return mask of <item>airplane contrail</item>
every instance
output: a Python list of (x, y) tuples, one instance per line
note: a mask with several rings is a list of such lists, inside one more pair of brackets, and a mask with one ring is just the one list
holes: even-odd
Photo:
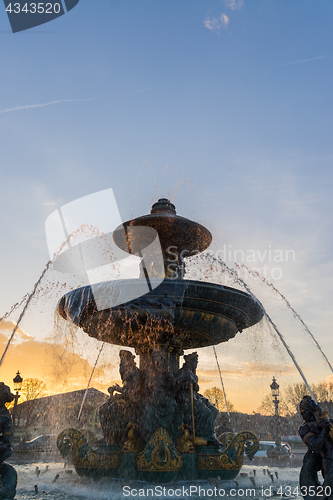
[(53, 101), (46, 103), (28, 105), (22, 106), (18, 106), (13, 108), (9, 108), (2, 110), (0, 110), (0, 114), (6, 113), (14, 111), (18, 111), (44, 107), (60, 103), (79, 102), (91, 101), (92, 99), (88, 98), (90, 99), (79, 99), (59, 100)]
[(286, 66), (291, 65), (304, 63), (314, 61), (321, 59), (323, 59), (331, 56), (331, 54), (327, 54), (325, 55), (317, 56), (315, 57), (301, 60), (293, 61), (284, 64), (281, 66)]

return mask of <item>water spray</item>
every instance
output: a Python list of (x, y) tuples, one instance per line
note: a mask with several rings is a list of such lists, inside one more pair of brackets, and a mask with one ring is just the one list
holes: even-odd
[[(281, 342), (287, 351), (306, 386), (311, 396), (317, 404), (316, 399), (306, 379), (304, 374), (297, 361), (294, 355), (290, 349), (283, 336), (278, 329), (266, 311), (264, 307), (260, 304), (266, 317), (268, 321), (271, 325), (281, 341)], [(245, 288), (245, 289), (251, 296), (256, 302), (259, 302), (248, 285), (247, 285), (243, 279), (238, 276), (235, 270), (229, 267), (221, 259), (217, 258), (210, 254), (209, 256), (212, 258), (225, 268), (231, 275), (235, 277), (235, 282), (237, 282)]]
[(87, 394), (92, 378), (97, 364), (101, 353), (105, 344), (104, 342), (103, 342), (98, 354), (93, 368), (89, 379), (87, 387), (84, 394), (79, 412), (78, 416), (78, 420), (80, 420), (80, 419), (84, 404)]
[(251, 270), (245, 264), (239, 265), (236, 262), (235, 264), (237, 268), (245, 268), (247, 272), (251, 275), (257, 277), (276, 292), (286, 304), (288, 308), (292, 311), (293, 315), (299, 320), (304, 327), (306, 331), (313, 341), (323, 357), (333, 374), (333, 368), (330, 362), (325, 354), (322, 349), (320, 345), (312, 333), (299, 314), (294, 309), (286, 298), (273, 284), (268, 282), (259, 272)]
[(218, 360), (216, 350), (214, 345), (213, 347), (214, 353), (216, 360), (217, 365), (220, 377), (220, 379), (224, 396), (225, 403), (226, 407), (226, 412), (227, 410), (228, 417), (230, 417), (230, 415), (227, 401), (226, 394), (222, 377), (221, 371)]

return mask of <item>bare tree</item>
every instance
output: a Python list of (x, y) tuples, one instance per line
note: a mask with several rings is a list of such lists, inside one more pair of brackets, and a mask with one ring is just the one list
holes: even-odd
[(28, 378), (23, 381), (21, 394), (22, 392), (22, 398), (21, 403), (23, 400), (27, 401), (39, 398), (44, 396), (46, 391), (46, 387), (45, 383), (40, 380), (36, 378)]
[[(204, 392), (203, 396), (208, 399), (210, 403), (214, 405), (220, 412), (222, 411), (226, 411), (226, 407), (225, 402), (223, 391), (220, 388), (214, 387), (210, 389), (209, 389)], [(228, 407), (229, 411), (233, 411), (234, 407), (232, 403), (228, 400), (227, 399)]]
[[(275, 406), (271, 395), (266, 395), (263, 400), (259, 408), (258, 409), (261, 414), (266, 415), (274, 415), (275, 413)], [(288, 405), (282, 396), (280, 397), (279, 398), (279, 414), (282, 416), (290, 416), (295, 412), (290, 412), (290, 409)]]
[[(299, 404), (304, 395), (309, 395), (309, 391), (304, 383), (295, 383), (290, 385), (289, 385), (284, 389), (279, 397), (279, 414), (286, 416), (296, 415), (298, 412)], [(320, 382), (322, 383), (311, 385), (311, 389), (318, 403), (326, 401), (332, 401), (333, 397), (333, 383)], [(261, 406), (259, 407), (259, 411), (264, 414), (270, 415), (274, 415), (275, 410), (273, 400), (271, 395), (266, 395), (262, 402)]]
[(315, 395), (318, 402), (322, 402), (324, 401), (331, 402), (333, 399), (333, 383), (324, 382), (320, 382), (316, 387), (316, 393)]

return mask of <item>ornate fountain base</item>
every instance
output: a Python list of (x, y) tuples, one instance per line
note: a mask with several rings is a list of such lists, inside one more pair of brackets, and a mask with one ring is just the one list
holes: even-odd
[(57, 439), (57, 445), (64, 459), (70, 454), (77, 473), (81, 476), (88, 476), (97, 479), (101, 477), (117, 478), (127, 480), (140, 480), (156, 483), (167, 483), (177, 480), (194, 480), (218, 477), (222, 480), (228, 480), (233, 479), (238, 475), (243, 463), (244, 452), (251, 460), (259, 448), (259, 440), (252, 432), (245, 431), (235, 435), (224, 450), (220, 452), (215, 446), (196, 447), (188, 452), (181, 452), (177, 450), (177, 445), (172, 440), (166, 429), (160, 427), (154, 433), (145, 447), (138, 452), (127, 452), (125, 446), (99, 444), (88, 438), (84, 432), (73, 429), (67, 429), (61, 432)]

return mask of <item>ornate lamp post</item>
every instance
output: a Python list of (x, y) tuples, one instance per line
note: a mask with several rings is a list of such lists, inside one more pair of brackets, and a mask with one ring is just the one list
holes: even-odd
[(15, 396), (14, 405), (12, 414), (13, 426), (12, 432), (12, 436), (14, 436), (16, 419), (16, 413), (17, 403), (20, 396), (19, 392), (21, 391), (23, 379), (21, 378), (19, 370), (13, 380), (14, 384), (14, 391), (16, 391)]
[(281, 445), (281, 438), (279, 430), (279, 417), (278, 408), (279, 402), (278, 398), (279, 394), (279, 386), (276, 381), (275, 377), (273, 377), (273, 380), (271, 385), (270, 386), (272, 394), (274, 406), (275, 406), (275, 410), (276, 428), (276, 441), (275, 439), (276, 446), (280, 447)]

